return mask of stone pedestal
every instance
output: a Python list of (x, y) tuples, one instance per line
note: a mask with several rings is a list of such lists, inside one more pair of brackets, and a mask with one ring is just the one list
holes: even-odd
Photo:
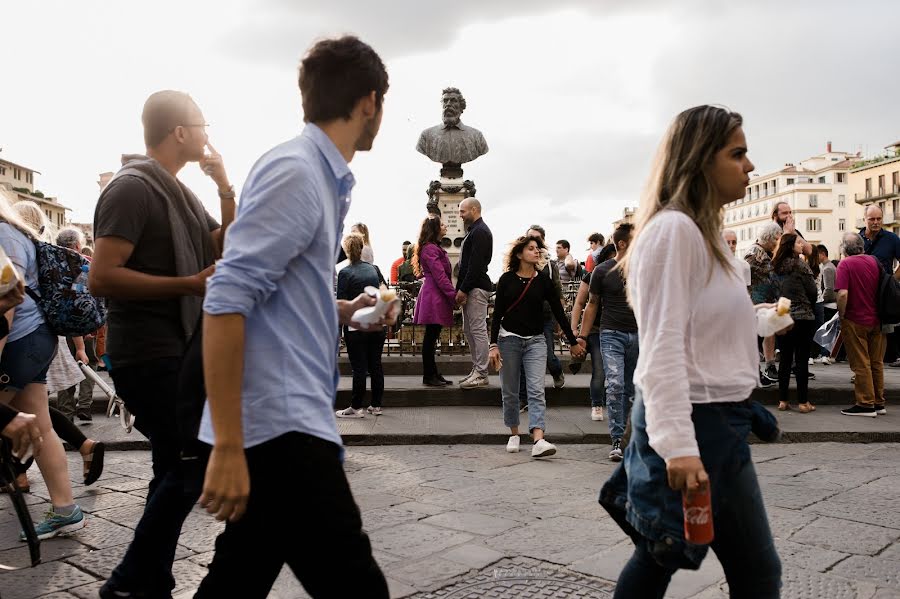
[(457, 266), (465, 233), (464, 224), (459, 215), (459, 205), (464, 199), (475, 196), (475, 187), (472, 181), (442, 176), (440, 179), (431, 183), (428, 190), (429, 201), (427, 206), (428, 212), (435, 212), (440, 214), (444, 223), (447, 227), (447, 235), (442, 239), (441, 246), (447, 251), (453, 271), (453, 281), (456, 282)]

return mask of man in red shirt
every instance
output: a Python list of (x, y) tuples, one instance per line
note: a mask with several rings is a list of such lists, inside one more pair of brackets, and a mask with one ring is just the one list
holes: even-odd
[(412, 243), (408, 240), (403, 242), (402, 247), (402, 253), (401, 257), (394, 261), (392, 264), (390, 272), (390, 283), (393, 285), (397, 285), (399, 281), (399, 267), (406, 259), (408, 249)]
[(885, 339), (877, 313), (876, 295), (881, 274), (881, 266), (875, 257), (865, 254), (862, 238), (856, 232), (845, 234), (841, 247), (846, 257), (838, 264), (835, 283), (837, 295), (837, 305), (841, 321), (841, 329), (849, 363), (855, 375), (855, 405), (841, 411), (843, 415), (875, 417), (880, 414), (886, 414), (884, 394), (883, 358), (885, 349)]
[(591, 273), (597, 264), (595, 255), (603, 248), (604, 238), (602, 234), (594, 232), (587, 238), (590, 245), (590, 251), (586, 259), (585, 264), (584, 272)]

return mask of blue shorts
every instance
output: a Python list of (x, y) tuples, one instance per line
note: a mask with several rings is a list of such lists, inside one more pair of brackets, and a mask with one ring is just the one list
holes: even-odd
[(58, 341), (57, 337), (46, 324), (42, 324), (39, 328), (24, 337), (6, 345), (0, 358), (0, 389), (21, 391), (27, 385), (31, 383), (46, 383), (48, 368), (56, 354)]

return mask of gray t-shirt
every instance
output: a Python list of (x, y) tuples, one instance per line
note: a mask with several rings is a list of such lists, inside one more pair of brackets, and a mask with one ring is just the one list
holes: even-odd
[(633, 311), (628, 302), (626, 292), (626, 283), (621, 271), (615, 268), (617, 264), (616, 259), (610, 259), (595, 267), (591, 280), (590, 293), (601, 297), (602, 311), (599, 326), (601, 330), (612, 330), (626, 332), (637, 332), (638, 328)]
[[(94, 238), (119, 237), (134, 244), (134, 249), (124, 267), (151, 275), (177, 277), (173, 244), (166, 200), (137, 177), (123, 176), (113, 180), (96, 206), (94, 221)], [(114, 366), (132, 365), (159, 358), (182, 357), (186, 347), (185, 334), (181, 322), (179, 297), (162, 299), (142, 300), (111, 299), (109, 303), (107, 351)], [(207, 225), (210, 231), (219, 228), (219, 224), (206, 212)]]

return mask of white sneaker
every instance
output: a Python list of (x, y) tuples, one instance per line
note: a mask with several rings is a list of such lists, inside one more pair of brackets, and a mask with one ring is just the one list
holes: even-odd
[(472, 377), (460, 383), (460, 388), (465, 389), (470, 389), (480, 387), (487, 387), (489, 383), (488, 382), (488, 377), (477, 374)]
[(548, 457), (554, 455), (557, 451), (557, 447), (543, 439), (542, 439), (534, 443), (532, 450), (532, 458)]
[(520, 437), (517, 435), (510, 436), (510, 437), (506, 446), (506, 451), (509, 453), (518, 453), (520, 450)]
[(376, 416), (379, 416), (383, 414), (383, 410), (382, 407), (370, 406), (366, 409), (368, 413)]
[(828, 356), (824, 356), (820, 358), (820, 363), (824, 365), (830, 365), (834, 363), (834, 361)]
[(813, 358), (809, 358), (808, 363), (810, 366), (815, 364), (815, 360)]
[(591, 407), (591, 417), (592, 421), (603, 421), (604, 419), (603, 407)]
[(477, 372), (473, 369), (470, 373), (463, 378), (458, 381), (456, 382), (461, 385), (465, 382), (472, 378), (476, 373)]
[(348, 407), (347, 409), (335, 411), (338, 418), (365, 418), (366, 411), (361, 408), (358, 410), (353, 409), (352, 407)]

